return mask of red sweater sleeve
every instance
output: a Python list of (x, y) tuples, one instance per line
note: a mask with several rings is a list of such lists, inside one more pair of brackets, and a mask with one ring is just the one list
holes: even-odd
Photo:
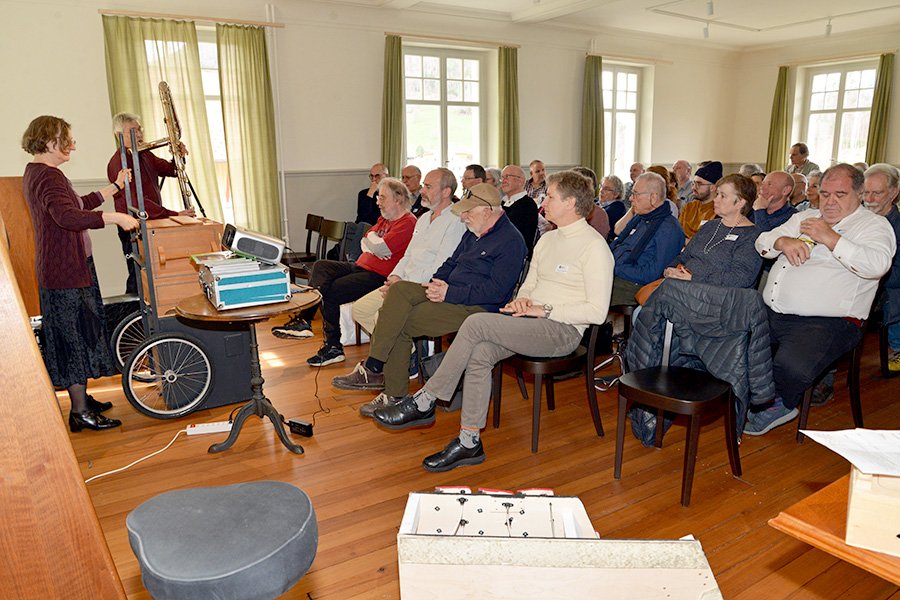
[(102, 204), (102, 197), (97, 191), (81, 197), (85, 209), (80, 208), (73, 200), (76, 195), (72, 189), (68, 180), (59, 170), (47, 170), (48, 175), (39, 182), (37, 188), (37, 195), (44, 200), (48, 214), (59, 227), (72, 231), (82, 231), (86, 229), (99, 229), (104, 227), (102, 213), (91, 210)]
[(368, 252), (364, 252), (356, 262), (358, 266), (387, 277), (393, 270), (397, 263), (403, 256), (411, 240), (416, 223), (416, 218), (408, 212), (401, 217), (393, 221), (388, 221), (380, 218), (370, 231), (382, 232), (381, 237), (392, 253), (389, 259), (383, 260)]

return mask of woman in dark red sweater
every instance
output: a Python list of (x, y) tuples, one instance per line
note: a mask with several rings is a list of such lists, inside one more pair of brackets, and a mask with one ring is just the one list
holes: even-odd
[(122, 422), (102, 416), (101, 411), (111, 408), (111, 403), (99, 403), (87, 394), (87, 379), (111, 375), (115, 373), (99, 288), (92, 258), (89, 230), (115, 224), (126, 230), (134, 230), (139, 223), (128, 214), (93, 211), (128, 181), (129, 170), (120, 171), (116, 181), (96, 192), (80, 197), (73, 189), (71, 183), (58, 167), (69, 160), (75, 145), (70, 126), (64, 119), (42, 115), (31, 122), (22, 138), (22, 148), (35, 157), (26, 167), (23, 185), (35, 232), (36, 252), (36, 267), (42, 316), (43, 356), (51, 380), (55, 386), (66, 388), (72, 401), (68, 424), (73, 432), (86, 428), (98, 430), (119, 426)]

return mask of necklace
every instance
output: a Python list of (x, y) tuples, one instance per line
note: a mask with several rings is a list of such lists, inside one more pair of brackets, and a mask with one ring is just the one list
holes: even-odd
[(714, 248), (725, 241), (733, 232), (737, 225), (732, 226), (722, 239), (714, 243), (713, 243), (718, 233), (722, 223), (721, 219), (717, 222), (717, 226), (713, 234), (704, 246), (704, 254), (708, 254)]

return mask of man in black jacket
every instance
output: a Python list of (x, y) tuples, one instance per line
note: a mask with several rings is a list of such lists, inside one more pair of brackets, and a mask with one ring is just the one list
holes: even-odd
[(535, 200), (526, 194), (525, 188), (526, 176), (524, 171), (521, 167), (514, 165), (508, 165), (502, 170), (501, 179), (501, 190), (504, 195), (502, 202), (502, 206), (508, 217), (521, 234), (526, 244), (528, 252), (528, 258), (531, 258), (538, 222), (538, 209)]

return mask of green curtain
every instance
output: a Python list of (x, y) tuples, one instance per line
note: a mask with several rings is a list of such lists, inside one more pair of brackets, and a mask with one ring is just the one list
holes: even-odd
[(499, 51), (499, 150), (498, 163), (500, 167), (510, 164), (519, 165), (519, 114), (518, 89), (517, 48), (501, 47)]
[(894, 54), (881, 54), (879, 63), (868, 132), (866, 155), (866, 161), (869, 165), (885, 161), (886, 147), (889, 129), (888, 129), (892, 91)]
[[(158, 90), (158, 82), (166, 81), (169, 85), (182, 134), (181, 139), (189, 151), (187, 171), (209, 218), (221, 221), (222, 215), (202, 84), (196, 32), (193, 22), (109, 16), (103, 16), (105, 56), (111, 116), (122, 111), (141, 115), (145, 141), (167, 137)], [(178, 185), (170, 184), (163, 188), (163, 203), (173, 209), (183, 208)]]
[(402, 59), (402, 41), (400, 36), (388, 35), (385, 38), (382, 122), (382, 150), (381, 159), (391, 174), (398, 178), (402, 167), (403, 130), (403, 82)]
[(264, 27), (217, 24), (216, 29), (220, 86), (228, 171), (235, 224), (276, 237), (283, 237), (282, 216), (278, 178), (275, 117)]
[(779, 70), (772, 108), (768, 144), (766, 168), (767, 172), (785, 169), (791, 122), (789, 112), (789, 95), (788, 91), (789, 75), (789, 70), (788, 66), (781, 66)]
[(602, 88), (602, 57), (590, 55), (586, 57), (584, 73), (582, 117), (581, 165), (590, 168), (601, 178), (604, 171), (604, 112)]

